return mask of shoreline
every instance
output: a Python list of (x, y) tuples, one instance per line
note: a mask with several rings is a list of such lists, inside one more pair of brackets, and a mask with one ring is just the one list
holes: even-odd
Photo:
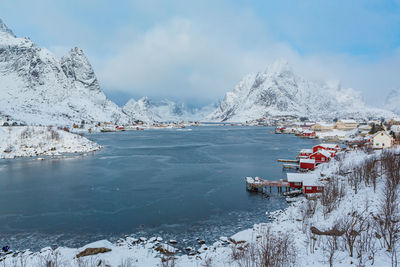
[[(234, 249), (246, 251), (251, 244), (258, 244), (264, 237), (266, 232), (271, 231), (278, 233), (288, 233), (297, 237), (292, 246), (298, 250), (305, 249), (297, 254), (296, 266), (306, 266), (310, 264), (321, 266), (328, 266), (324, 255), (325, 251), (324, 244), (320, 242), (320, 252), (309, 252), (309, 238), (305, 234), (304, 224), (307, 220), (307, 227), (316, 225), (320, 229), (329, 229), (329, 225), (332, 225), (339, 214), (339, 207), (326, 217), (323, 213), (322, 207), (317, 206), (314, 216), (306, 219), (302, 213), (309, 200), (303, 198), (292, 203), (284, 210), (278, 210), (269, 213), (273, 221), (264, 223), (256, 224), (251, 228), (240, 231), (229, 237), (221, 237), (210, 245), (200, 244), (200, 248), (186, 251), (182, 249), (178, 251), (174, 240), (164, 240), (156, 236), (151, 238), (144, 238), (128, 236), (119, 239), (115, 242), (110, 242), (106, 240), (99, 240), (85, 245), (79, 248), (60, 247), (56, 248), (46, 247), (37, 252), (27, 250), (6, 255), (3, 260), (10, 264), (14, 258), (26, 261), (33, 265), (44, 257), (53, 260), (62, 260), (72, 265), (84, 260), (88, 263), (92, 261), (99, 262), (116, 266), (122, 262), (128, 262), (132, 260), (134, 265), (145, 266), (162, 266), (163, 262), (175, 262), (177, 266), (196, 266), (204, 264), (210, 260), (218, 266), (226, 266), (226, 264), (238, 266), (240, 259), (233, 259)], [(348, 176), (336, 173), (341, 169), (351, 168), (353, 165), (362, 164), (371, 158), (380, 156), (383, 151), (373, 151), (372, 155), (362, 150), (351, 150), (340, 155), (341, 160), (334, 160), (317, 168), (314, 172), (328, 177), (335, 175), (346, 177)], [(345, 197), (340, 204), (341, 212), (351, 209), (363, 210), (365, 196), (372, 193), (370, 186), (360, 186), (358, 195), (348, 189)], [(345, 250), (337, 252), (342, 259), (338, 262), (340, 266), (351, 266), (356, 259), (346, 256)], [(75, 256), (89, 248), (95, 248), (108, 250), (102, 253), (80, 257)], [(388, 258), (384, 252), (380, 251), (375, 255), (377, 263), (388, 263)], [(370, 203), (370, 209), (375, 212), (377, 207), (375, 203)], [(378, 183), (377, 192), (383, 187), (382, 183)], [(386, 150), (398, 153), (399, 149)], [(354, 203), (355, 199), (361, 203)], [(350, 206), (342, 205), (352, 203)]]

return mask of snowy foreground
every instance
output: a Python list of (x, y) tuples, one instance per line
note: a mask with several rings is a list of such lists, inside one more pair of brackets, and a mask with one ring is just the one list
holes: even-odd
[(60, 155), (63, 153), (81, 153), (99, 150), (100, 146), (84, 137), (58, 129), (49, 127), (29, 126), (15, 126), (13, 127), (0, 127), (0, 158), (5, 158), (28, 157), (45, 155), (48, 156), (55, 156)]
[(279, 210), (269, 214), (273, 221), (256, 225), (251, 229), (244, 230), (229, 238), (223, 237), (210, 246), (203, 245), (200, 249), (181, 252), (174, 248), (175, 241), (163, 241), (161, 237), (148, 239), (143, 238), (125, 237), (114, 243), (104, 240), (92, 243), (80, 248), (45, 248), (38, 252), (23, 251), (11, 253), (0, 258), (0, 266), (49, 266), (392, 266), (392, 259), (397, 262), (396, 253), (400, 227), (398, 186), (400, 179), (400, 150), (382, 151), (358, 151), (339, 153), (337, 159), (319, 167), (316, 171), (324, 179), (320, 181), (325, 185), (324, 193), (318, 198), (311, 199), (301, 198), (283, 211)]

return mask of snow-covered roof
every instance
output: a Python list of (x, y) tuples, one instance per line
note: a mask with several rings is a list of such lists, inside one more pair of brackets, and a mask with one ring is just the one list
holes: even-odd
[(339, 121), (343, 123), (349, 124), (352, 123), (350, 124), (357, 123), (356, 120), (352, 119), (344, 119)]
[(366, 129), (366, 128), (370, 129), (372, 127), (369, 125), (361, 125), (357, 128), (362, 129)]
[(310, 159), (306, 158), (308, 159), (300, 159), (300, 163), (311, 163), (315, 164), (315, 159)]
[(318, 181), (318, 175), (317, 175), (314, 173), (287, 173), (287, 178), (288, 182), (302, 182), (304, 186), (311, 186), (316, 185), (316, 184)]
[(385, 131), (378, 131), (380, 132), (376, 132), (373, 136), (372, 134), (371, 138), (375, 138), (376, 136), (380, 134), (384, 134), (389, 137), (392, 138), (392, 136)]
[(316, 146), (322, 146), (322, 147), (334, 149), (338, 147), (338, 146), (337, 144), (327, 143), (323, 143)]
[(390, 129), (392, 130), (390, 131), (396, 132), (400, 132), (400, 125), (392, 125)]
[(324, 122), (316, 122), (316, 124), (327, 127), (333, 127), (334, 125), (335, 124)]
[(311, 153), (314, 151), (311, 149), (302, 149), (301, 148), (300, 153)]
[(312, 130), (306, 130), (302, 132), (308, 134), (314, 133), (313, 132)]
[(313, 155), (317, 153), (319, 153), (328, 158), (332, 157), (331, 156), (331, 153), (329, 151), (323, 150), (320, 150), (316, 151), (316, 152), (311, 155)]

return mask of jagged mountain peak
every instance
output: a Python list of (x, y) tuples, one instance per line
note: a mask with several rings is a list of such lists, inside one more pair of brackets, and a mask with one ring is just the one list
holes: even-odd
[(265, 74), (274, 75), (278, 75), (286, 73), (294, 74), (293, 73), (292, 69), (289, 63), (286, 59), (279, 59), (275, 61), (270, 65), (266, 68)]
[(62, 69), (66, 76), (74, 80), (75, 82), (80, 83), (85, 87), (91, 90), (101, 91), (97, 78), (91, 65), (88, 59), (82, 49), (78, 47), (73, 47), (67, 54), (61, 58), (61, 65)]
[(0, 19), (0, 32), (2, 32), (12, 36), (12, 37), (16, 37), (15, 35), (10, 28), (8, 28), (6, 24)]
[(101, 89), (93, 69), (83, 50), (77, 47), (72, 48), (65, 56), (60, 59), (46, 49), (39, 47), (28, 39), (10, 37), (8, 33), (6, 38), (0, 38), (0, 85), (0, 113), (8, 115), (14, 119), (29, 124), (56, 125), (67, 125), (84, 120), (88, 122), (111, 122), (124, 123), (130, 120), (117, 105), (108, 99)]
[(356, 117), (360, 118), (373, 117), (379, 113), (379, 117), (390, 117), (392, 112), (371, 108), (367, 108), (362, 99), (360, 92), (350, 88), (341, 88), (340, 83), (331, 83), (311, 81), (305, 79), (295, 74), (285, 60), (279, 60), (268, 66), (265, 72), (245, 76), (235, 87), (233, 91), (227, 92), (225, 97), (218, 108), (206, 118), (215, 121), (243, 121), (252, 120), (264, 117), (275, 116), (303, 116), (316, 119), (321, 118), (332, 119), (338, 117)]

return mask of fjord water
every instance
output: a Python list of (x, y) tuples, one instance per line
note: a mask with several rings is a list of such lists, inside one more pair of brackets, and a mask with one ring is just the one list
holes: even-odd
[(7, 244), (20, 249), (28, 248), (37, 249), (50, 245), (77, 246), (100, 239), (107, 238), (112, 240), (130, 234), (137, 236), (160, 236), (166, 239), (173, 238), (184, 244), (192, 244), (197, 237), (212, 242), (222, 236), (229, 236), (256, 223), (268, 221), (265, 212), (287, 207), (284, 198), (276, 196), (266, 197), (245, 191), (244, 176), (256, 176), (277, 180), (284, 177), (278, 158), (294, 158), (300, 149), (311, 147), (316, 141), (303, 139), (290, 135), (274, 135), (271, 128), (257, 127), (206, 126), (192, 128), (192, 131), (172, 129), (93, 134), (86, 136), (104, 147), (101, 151), (82, 156), (72, 156), (41, 161), (30, 159), (0, 160), (0, 245)]

